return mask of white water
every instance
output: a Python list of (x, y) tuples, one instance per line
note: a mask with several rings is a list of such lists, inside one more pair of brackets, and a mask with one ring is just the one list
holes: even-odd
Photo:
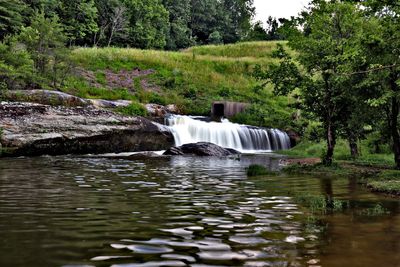
[(289, 149), (290, 147), (290, 140), (287, 134), (277, 129), (269, 129), (259, 128), (232, 123), (227, 120), (223, 120), (221, 123), (215, 122), (207, 122), (195, 119), (189, 116), (172, 115), (166, 118), (166, 125), (168, 125), (174, 137), (176, 146), (180, 146), (184, 144), (200, 142), (208, 142), (216, 144), (223, 147), (235, 149), (239, 151), (269, 151)]

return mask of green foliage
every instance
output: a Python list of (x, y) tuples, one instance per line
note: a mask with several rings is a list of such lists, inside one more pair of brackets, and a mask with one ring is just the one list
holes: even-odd
[(63, 27), (56, 16), (51, 18), (46, 18), (44, 12), (36, 12), (32, 19), (31, 26), (22, 28), (21, 33), (17, 37), (18, 41), (24, 44), (34, 60), (34, 65), (37, 72), (42, 75), (46, 73), (50, 61), (54, 59), (54, 55), (58, 49), (64, 48), (64, 43), (66, 39), (63, 31)]
[[(255, 68), (255, 75), (264, 85), (269, 82), (274, 85), (274, 93), (278, 95), (288, 95), (299, 90), (302, 109), (312, 114), (314, 118), (321, 122), (324, 130), (327, 146), (323, 162), (330, 166), (332, 162), (337, 137), (343, 128), (350, 141), (356, 142), (364, 123), (362, 112), (353, 112), (360, 101), (352, 85), (358, 81), (343, 73), (348, 72), (363, 61), (362, 49), (359, 48), (358, 36), (363, 33), (363, 27), (364, 19), (360, 10), (356, 8), (354, 4), (343, 2), (336, 2), (314, 1), (310, 10), (302, 15), (293, 26), (289, 37), (289, 46), (295, 50), (295, 57), (286, 52), (283, 46), (279, 46), (274, 55), (279, 60), (279, 64), (271, 64), (266, 72), (260, 67)], [(306, 33), (300, 29), (307, 29)]]
[(145, 116), (147, 115), (147, 111), (143, 105), (142, 104), (133, 102), (133, 103), (126, 107), (122, 107), (118, 108), (117, 109), (116, 111), (121, 113), (125, 115), (132, 116)]
[(0, 41), (3, 40), (6, 35), (12, 34), (17, 32), (23, 25), (23, 18), (22, 13), (26, 7), (22, 1), (18, 0), (0, 0)]
[(211, 33), (208, 38), (208, 43), (214, 45), (222, 44), (223, 42), (221, 34), (217, 31), (215, 31)]
[(246, 169), (247, 175), (247, 176), (251, 177), (253, 176), (270, 175), (275, 175), (278, 173), (270, 171), (265, 167), (261, 165), (253, 164)]
[(262, 22), (261, 21), (257, 21), (253, 26), (249, 34), (246, 39), (256, 41), (264, 41), (268, 39), (268, 35), (266, 31), (263, 26)]
[(4, 41), (0, 43), (0, 79), (2, 82), (2, 89), (19, 89), (27, 87), (35, 80), (33, 72), (33, 61), (30, 55), (26, 49), (22, 46), (17, 43), (9, 38)]
[(61, 27), (65, 28), (65, 31), (69, 39), (70, 43), (79, 44), (84, 44), (86, 40), (90, 40), (91, 35), (98, 30), (97, 19), (97, 15), (98, 11), (95, 5), (94, 0), (60, 0), (60, 5), (57, 13), (61, 21)]
[(166, 37), (169, 27), (169, 21), (168, 12), (159, 0), (123, 0), (129, 11), (130, 19), (130, 26), (128, 32), (128, 41), (132, 46), (145, 49), (154, 48), (163, 49), (166, 45)]
[(109, 46), (114, 43), (115, 38), (117, 40), (117, 44), (126, 40), (129, 25), (128, 16), (128, 10), (125, 4), (120, 0), (95, 0), (95, 4), (98, 12), (98, 17), (97, 21), (98, 27), (98, 31), (94, 35), (93, 40), (93, 44), (97, 46), (101, 45), (105, 45)]
[(170, 27), (167, 36), (167, 43), (166, 48), (170, 50), (175, 50), (179, 49), (186, 48), (195, 44), (195, 42), (192, 36), (192, 32), (189, 26), (190, 21), (191, 17), (191, 1), (187, 0), (162, 0), (165, 7), (169, 12), (169, 23)]

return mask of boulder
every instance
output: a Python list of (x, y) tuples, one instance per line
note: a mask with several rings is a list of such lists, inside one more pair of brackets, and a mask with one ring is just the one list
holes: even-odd
[(165, 126), (155, 123), (141, 117), (127, 117), (105, 110), (97, 109), (91, 106), (87, 107), (73, 107), (53, 106), (31, 103), (9, 102), (0, 102), (0, 127), (2, 134), (0, 141), (3, 147), (3, 156), (39, 155), (82, 154), (116, 153), (126, 151), (140, 151), (165, 150), (173, 144), (173, 136)]
[(233, 149), (225, 148), (222, 147), (212, 143), (204, 142), (199, 142), (197, 143), (185, 144), (181, 146), (177, 147), (173, 147), (169, 148), (165, 153), (164, 151), (164, 155), (183, 155), (190, 154), (188, 155), (207, 156), (216, 156), (220, 157), (234, 155), (239, 154), (241, 153)]

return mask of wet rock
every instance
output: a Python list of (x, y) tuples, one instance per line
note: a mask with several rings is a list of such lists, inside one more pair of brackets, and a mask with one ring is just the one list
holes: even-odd
[(179, 147), (173, 147), (169, 148), (165, 153), (164, 151), (164, 155), (185, 155), (185, 154), (201, 156), (227, 156), (239, 154), (241, 153), (233, 149), (225, 148), (224, 148), (212, 143), (203, 142), (199, 142), (197, 143), (186, 144)]
[(93, 107), (71, 107), (53, 106), (29, 103), (22, 103), (0, 102), (0, 127), (3, 131), (1, 142), (5, 151), (3, 156), (38, 155), (47, 154), (51, 155), (68, 154), (83, 154), (116, 153), (126, 151), (140, 151), (163, 150), (173, 145), (173, 137), (167, 128), (141, 117), (127, 117), (105, 110), (97, 109)]

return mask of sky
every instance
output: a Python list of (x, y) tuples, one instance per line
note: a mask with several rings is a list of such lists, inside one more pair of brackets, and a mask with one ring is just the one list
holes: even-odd
[(256, 14), (255, 21), (261, 20), (264, 24), (267, 20), (268, 16), (279, 18), (290, 18), (290, 16), (295, 16), (308, 4), (309, 0), (254, 0), (254, 5), (256, 8)]

